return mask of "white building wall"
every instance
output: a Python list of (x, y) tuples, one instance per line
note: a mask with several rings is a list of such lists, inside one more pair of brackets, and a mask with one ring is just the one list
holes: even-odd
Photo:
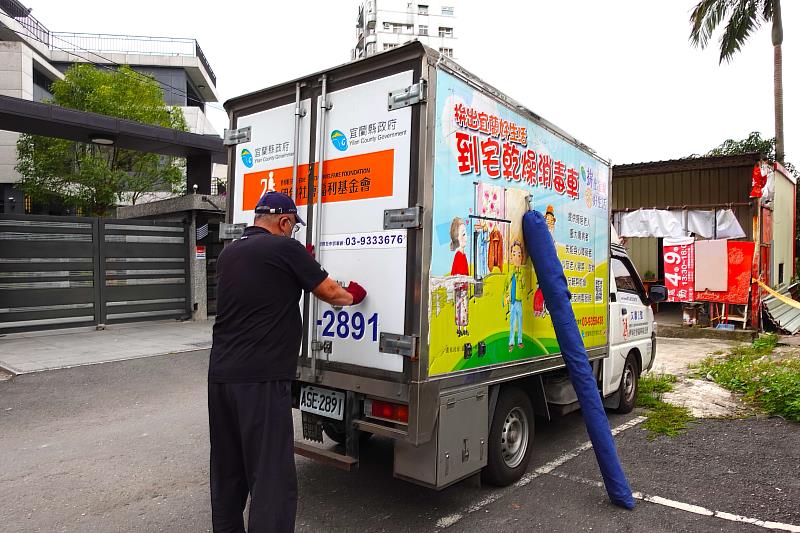
[(194, 106), (182, 106), (180, 109), (182, 110), (190, 132), (203, 135), (215, 135), (219, 136), (219, 133), (215, 130), (213, 126), (202, 109)]
[[(452, 57), (457, 58), (457, 49), (458, 31), (457, 24), (458, 8), (456, 0), (410, 2), (403, 0), (364, 0), (359, 8), (363, 10), (363, 24), (357, 31), (357, 43), (352, 53), (352, 59), (358, 59), (399, 46), (413, 40), (417, 40), (438, 51), (452, 51)], [(446, 28), (446, 36), (440, 36), (440, 28)], [(375, 44), (370, 48), (370, 42)]]
[[(0, 41), (0, 95), (8, 96), (28, 100), (33, 100), (33, 61), (31, 49), (21, 41)], [(19, 134), (15, 132), (0, 131), (0, 183), (16, 183), (22, 178), (14, 168), (17, 163), (16, 145)]]

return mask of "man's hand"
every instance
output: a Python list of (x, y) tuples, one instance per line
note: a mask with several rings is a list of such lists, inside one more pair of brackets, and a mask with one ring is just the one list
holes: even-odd
[(348, 293), (352, 295), (353, 300), (351, 305), (357, 305), (363, 301), (367, 294), (365, 289), (356, 282), (351, 281), (345, 289)]
[(358, 284), (354, 282), (350, 282), (347, 288), (344, 288), (335, 281), (328, 277), (317, 287), (312, 291), (318, 298), (335, 307), (339, 307), (347, 305), (354, 305), (360, 303), (366, 296), (366, 291)]

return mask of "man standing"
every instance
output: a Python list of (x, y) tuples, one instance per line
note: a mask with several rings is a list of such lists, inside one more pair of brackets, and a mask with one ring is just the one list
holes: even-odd
[(267, 192), (255, 207), (255, 225), (246, 228), (241, 238), (225, 248), (218, 258), (218, 312), (214, 326), (208, 378), (208, 400), (211, 449), (210, 479), (213, 529), (215, 533), (244, 532), (243, 512), (249, 494), (251, 499), (248, 526), (249, 533), (293, 531), (297, 504), (297, 483), (294, 459), (291, 383), (294, 378), (302, 336), (302, 319), (298, 303), (304, 290), (332, 305), (356, 305), (367, 295), (363, 288), (352, 281), (345, 289), (333, 281), (302, 244), (292, 237), (298, 224), (304, 224), (291, 197), (277, 192)]

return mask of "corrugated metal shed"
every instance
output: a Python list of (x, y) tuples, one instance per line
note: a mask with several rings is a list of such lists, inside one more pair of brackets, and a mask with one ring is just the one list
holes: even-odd
[[(768, 296), (762, 300), (766, 313), (775, 325), (791, 335), (800, 330), (800, 309), (792, 306), (773, 296)], [(791, 289), (796, 285), (793, 285), (780, 293), (791, 298)]]
[[(680, 207), (686, 205), (722, 205), (732, 203), (750, 202), (749, 196), (753, 166), (760, 158), (758, 152), (744, 155), (695, 158), (613, 166), (612, 193), (612, 211), (631, 210), (642, 208), (653, 208)], [(628, 247), (633, 262), (642, 274), (648, 270), (658, 274), (658, 240), (654, 238), (638, 238), (629, 240)], [(754, 207), (749, 206), (732, 207), (748, 239), (752, 240)]]

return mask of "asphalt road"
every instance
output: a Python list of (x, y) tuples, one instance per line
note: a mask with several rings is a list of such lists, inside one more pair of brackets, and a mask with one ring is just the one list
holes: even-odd
[[(693, 531), (760, 532), (772, 530), (742, 520), (757, 519), (800, 528), (800, 426), (777, 419), (709, 420), (697, 422), (688, 433), (675, 439), (660, 438), (650, 441), (637, 422), (637, 414), (609, 417), (612, 427), (631, 425), (617, 436), (619, 453), (634, 490), (643, 493), (634, 512), (612, 507), (598, 481), (600, 477), (591, 449), (575, 453), (587, 439), (579, 413), (553, 422), (538, 421), (533, 464), (522, 484), (505, 488), (481, 487), (472, 479), (437, 493), (392, 478), (392, 446), (389, 440), (374, 438), (362, 449), (361, 469), (347, 474), (297, 457), (300, 492), (297, 531), (593, 531)], [(207, 413), (205, 380), (207, 351), (158, 357), (19, 376), (0, 385), (0, 531), (149, 531), (193, 532), (209, 530)], [(713, 511), (731, 513), (726, 519), (708, 515)]]

